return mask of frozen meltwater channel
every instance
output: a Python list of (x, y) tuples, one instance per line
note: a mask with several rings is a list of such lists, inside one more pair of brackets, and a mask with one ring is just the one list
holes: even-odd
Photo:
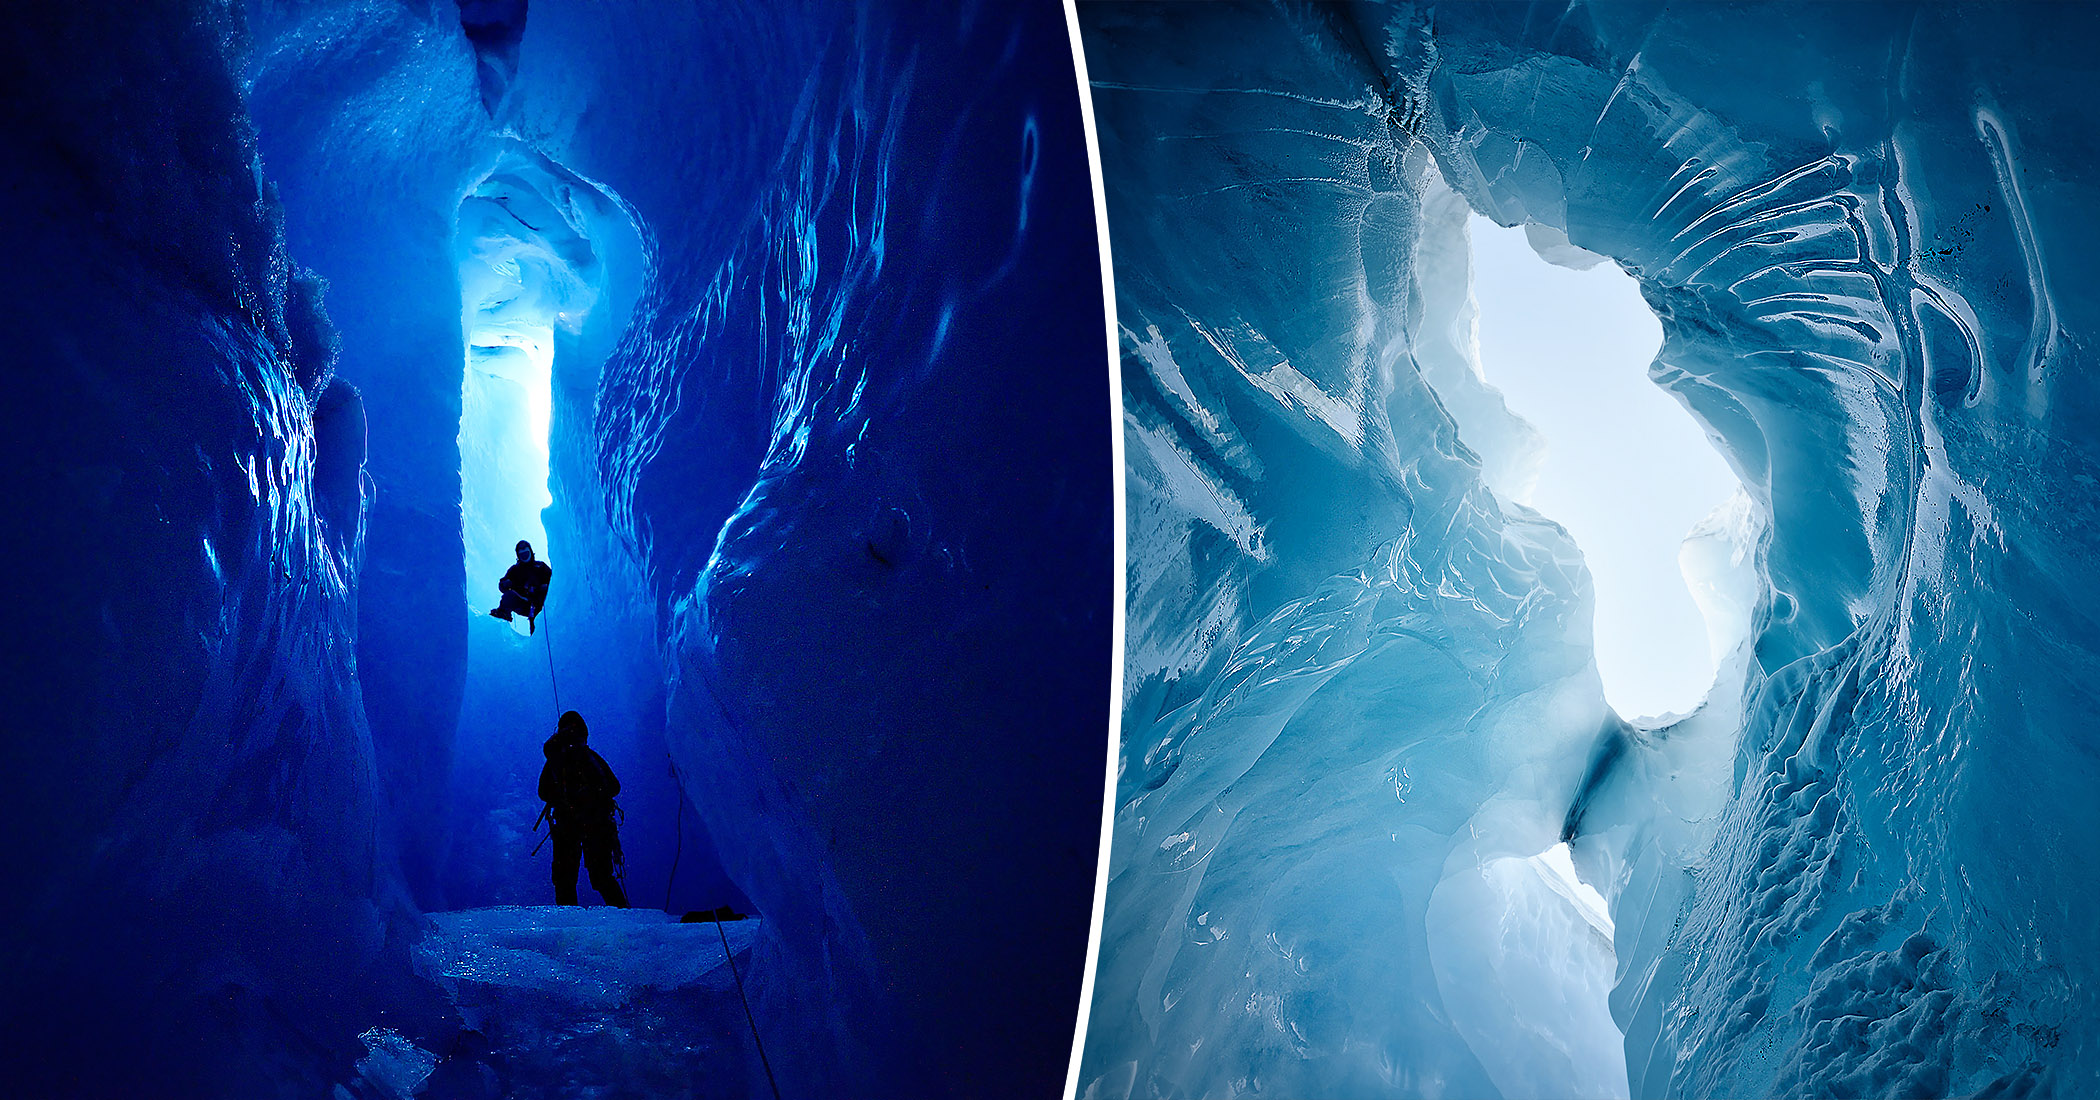
[[(1478, 360), (1486, 381), (1543, 437), (1542, 459), (1500, 492), (1563, 525), (1580, 548), (1595, 590), (1595, 657), (1606, 701), (1623, 716), (1651, 718), (1688, 713), (1703, 703), (1721, 661), (1747, 633), (1751, 577), (1742, 538), (1733, 537), (1743, 525), (1741, 484), (1692, 416), (1645, 373), (1661, 341), (1661, 328), (1631, 276), (1541, 227), (1505, 228), (1476, 215), (1470, 219), (1474, 300), (1478, 311)], [(1695, 536), (1711, 532), (1727, 543), (1717, 558)]]

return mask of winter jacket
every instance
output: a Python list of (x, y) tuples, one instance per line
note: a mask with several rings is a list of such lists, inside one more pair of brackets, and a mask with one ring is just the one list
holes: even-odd
[(614, 810), (614, 799), (620, 791), (620, 783), (607, 763), (578, 736), (570, 731), (561, 731), (548, 738), (542, 747), (546, 760), (539, 782), (539, 797), (552, 807), (552, 816), (556, 822), (576, 822), (609, 818)]

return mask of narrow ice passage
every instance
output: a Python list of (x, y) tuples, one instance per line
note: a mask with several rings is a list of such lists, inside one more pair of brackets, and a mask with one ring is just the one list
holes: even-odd
[(602, 274), (587, 237), (533, 182), (551, 183), (548, 173), (518, 154), (509, 154), (461, 203), (453, 247), (459, 259), (464, 344), (467, 350), (459, 437), (466, 572), (470, 610), (486, 610), (494, 577), (512, 562), (512, 544), (524, 538), (544, 554), (547, 542), (541, 511), (553, 503), (548, 483), (555, 329), (578, 332), (602, 290)]
[[(1477, 426), (1490, 468), (1517, 471), (1494, 486), (1505, 501), (1534, 509), (1568, 529), (1591, 581), (1594, 659), (1604, 699), (1621, 717), (1657, 729), (1705, 704), (1710, 688), (1728, 692), (1740, 677), (1715, 677), (1748, 638), (1756, 590), (1754, 509), (1727, 463), (1684, 406), (1647, 377), (1663, 336), (1634, 279), (1600, 256), (1576, 248), (1548, 226), (1502, 227), (1476, 214), (1469, 218), (1470, 299), (1459, 319), (1475, 322), (1474, 366), (1522, 423), (1517, 431), (1481, 418), (1478, 407), (1457, 406), (1461, 439)], [(1431, 909), (1431, 940), (1462, 944), (1462, 930), (1487, 924), (1498, 934), (1462, 953), (1447, 947), (1439, 962), (1440, 988), (1457, 985), (1455, 956), (1488, 962), (1465, 978), (1510, 997), (1484, 1013), (1474, 992), (1447, 987), (1447, 1005), (1477, 1051), (1532, 1049), (1522, 1058), (1484, 1061), (1504, 1096), (1625, 1096), (1629, 1090), (1621, 1032), (1608, 1003), (1618, 970), (1609, 902), (1577, 872), (1565, 841), (1536, 856), (1492, 859), (1463, 892), (1441, 887)], [(1430, 203), (1455, 201), (1443, 188), (1432, 188)], [(1521, 453), (1497, 454), (1514, 438)]]
[[(563, 180), (558, 168), (523, 150), (506, 152), (461, 202), (452, 246), (458, 262), (465, 350), (459, 433), (462, 527), (469, 651), (460, 735), (462, 742), (499, 740), (522, 748), (535, 728), (545, 734), (561, 711), (558, 668), (552, 640), (556, 622), (566, 615), (581, 623), (598, 611), (582, 569), (556, 570), (543, 615), (549, 632), (530, 644), (503, 637), (503, 625), (486, 619), (518, 542), (528, 542), (540, 562), (554, 559), (546, 513), (555, 501), (550, 486), (550, 449), (558, 331), (575, 355), (576, 340), (605, 291), (606, 271), (593, 247), (577, 181)], [(572, 687), (605, 673), (579, 649), (570, 650)], [(572, 372), (595, 365), (563, 364)]]
[[(670, 778), (661, 730), (661, 670), (643, 658), (653, 645), (622, 557), (590, 530), (589, 479), (575, 472), (574, 452), (587, 435), (581, 428), (613, 337), (626, 325), (639, 275), (634, 240), (638, 229), (610, 196), (533, 149), (511, 144), (500, 151), (460, 202), (451, 246), (458, 267), (464, 364), (458, 429), (467, 660), (446, 811), (453, 828), (444, 878), (429, 895), (447, 907), (551, 903), (545, 821), (536, 818), (540, 746), (564, 711), (576, 710), (592, 732), (591, 744), (620, 779), (626, 889), (632, 903), (685, 908), (748, 904), (721, 881), (712, 851)], [(554, 569), (546, 603), (528, 636), (488, 614), (520, 539)], [(556, 450), (566, 449), (567, 487), (557, 496)], [(689, 880), (682, 891), (675, 879), (681, 862)]]
[[(1635, 281), (1603, 258), (1574, 247), (1549, 226), (1502, 227), (1470, 211), (1434, 176), (1424, 189), (1425, 239), (1416, 254), (1433, 325), (1455, 325), (1448, 343), (1423, 342), (1424, 372), (1504, 507), (1531, 509), (1566, 528), (1590, 580), (1592, 653), (1604, 701), (1626, 718), (1656, 729), (1704, 702), (1722, 664), (1747, 638), (1757, 579), (1752, 557), (1756, 523), (1738, 480), (1686, 409), (1647, 377), (1662, 334)], [(1488, 854), (1477, 868), (1453, 867), (1432, 896), (1427, 916), (1431, 961), (1449, 1017), (1503, 1096), (1622, 1096), (1628, 1093), (1622, 1034), (1608, 1003), (1618, 971), (1609, 901), (1576, 867), (1566, 839), (1537, 854)], [(1612, 889), (1605, 866), (1591, 860), (1586, 875)]]
[[(6, 659), (7, 773), (30, 778), (4, 804), (24, 872), (0, 985), (0, 1077), (19, 1095), (402, 1099), (413, 1065), (488, 1042), (496, 1095), (563, 1095), (601, 1068), (625, 1075), (609, 1095), (766, 1094), (741, 1051), (754, 1019), (787, 1097), (1049, 1094), (1063, 1078), (1086, 952), (1115, 603), (1103, 305), (1085, 135), (1063, 13), (1053, 4), (902, 3), (701, 5), (554, 0), (85, 1), (44, 6), (0, 32), (6, 224), (43, 262), (6, 270), (11, 400), (0, 403), (12, 496), (0, 514), (20, 625)], [(618, 942), (567, 953), (561, 921), (618, 922), (727, 904), (748, 913), (750, 1012), (722, 1060), (593, 1028), (590, 1006), (497, 983), (482, 994), (543, 1010), (547, 1058), (463, 1026), (468, 1004), (410, 956), (478, 912), (530, 905), (540, 964), (612, 967)], [(551, 844), (533, 853), (543, 738), (573, 708), (618, 778), (631, 915), (547, 913)], [(540, 634), (523, 639), (485, 613), (521, 535), (555, 568)], [(632, 944), (678, 982), (712, 933), (651, 924)], [(682, 996), (627, 969), (618, 994), (640, 1015)]]

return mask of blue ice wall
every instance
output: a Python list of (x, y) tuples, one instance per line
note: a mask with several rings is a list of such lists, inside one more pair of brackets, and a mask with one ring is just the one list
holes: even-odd
[(450, 244), (460, 198), (498, 154), (476, 87), (472, 49), (443, 19), (400, 6), (368, 9), (250, 5), (246, 92), (268, 172), (285, 197), (289, 248), (328, 280), (331, 314), (341, 320), (341, 375), (368, 393), (370, 512), (358, 610), (358, 667), (382, 781), (388, 835), (420, 904), (446, 905), (441, 873), (451, 826), (443, 812), (466, 661), (458, 437), (463, 357), (458, 282)]
[[(657, 6), (535, 5), (521, 55), (514, 125), (577, 171), (616, 190), (648, 232), (654, 274), (607, 369), (596, 420), (611, 523), (645, 561), (668, 635), (672, 752), (732, 876), (769, 920), (755, 966), (760, 1027), (795, 1055), (793, 1092), (974, 1095), (1053, 1090), (1063, 1071), (1084, 938), (1100, 775), (1093, 729), (1106, 720), (1108, 474), (1101, 430), (1092, 223), (1062, 24), (1054, 5), (967, 9), (874, 6), (797, 13), (767, 5), (701, 26)], [(750, 41), (807, 66), (759, 69)], [(635, 56), (631, 42), (677, 44)], [(662, 135), (694, 135), (672, 153)]]
[[(1424, 209), (1435, 168), (1338, 9), (1102, 6), (1081, 12), (1101, 134), (1124, 359), (1130, 562), (1123, 734), (1110, 888), (1081, 1080), (1086, 1095), (1493, 1096), (1526, 1054), (1537, 1063), (1566, 1039), (1514, 1003), (1539, 995), (1486, 981), (1503, 910), (1452, 904), (1496, 863), (1549, 849), (1606, 713), (1589, 655), (1589, 583), (1571, 540), (1533, 512), (1501, 508), (1420, 365), (1448, 346), (1463, 297), (1423, 286), (1417, 268), (1465, 263), (1464, 211)], [(1556, 975), (1611, 968), (1585, 935), (1516, 946)], [(1573, 917), (1534, 877), (1510, 907)], [(1527, 1042), (1489, 1043), (1474, 1024), (1514, 1019)], [(1564, 1070), (1532, 1095), (1581, 1096)]]
[(349, 1064), (375, 998), (406, 1020), (424, 1012), (407, 978), (404, 893), (376, 831), (377, 787), (355, 671), (364, 418), (356, 390), (330, 378), (334, 348), (315, 285), (284, 248), (275, 196), (260, 173), (235, 74), (241, 26), (223, 7), (78, 4), (14, 13), (0, 41), (0, 163), (10, 199), (4, 217), (22, 256), (4, 271), (7, 399), (0, 407), (8, 479), (0, 526), (12, 621), (0, 682), (11, 728), (0, 754), (13, 781), (0, 813), (15, 850), (0, 972), (0, 1071), (11, 1094), (49, 1096), (321, 1095)]
[[(1082, 1081), (1099, 1097), (1262, 1087), (1309, 1095), (1523, 1094), (1508, 1082), (1557, 1070), (1565, 1044), (1479, 1042), (1464, 1020), (1507, 991), (1447, 982), (1467, 943), (1438, 939), (1437, 893), (1487, 874), (1500, 847), (1538, 839), (1512, 808), (1565, 795), (1578, 866), (1612, 899), (1627, 1088), (1639, 1096), (2083, 1094), (2099, 1071), (2090, 1038), (2095, 941), (2075, 908), (2094, 888), (2078, 844), (2092, 832), (2090, 710), (2093, 437), (2090, 105), (2081, 88), (2093, 15), (2056, 6), (1862, 5), (1819, 7), (1483, 4), (1338, 8), (1105, 6), (1083, 10), (1115, 239), (1130, 440), (1132, 561), (1124, 773), (1100, 984)], [(1497, 440), (1463, 440), (1422, 385), (1455, 314), (1421, 285), (1440, 264), (1429, 172), (1498, 221), (1549, 225), (1637, 274), (1666, 331), (1652, 376), (1718, 435), (1769, 526), (1756, 549), (1763, 589), (1741, 689), (1669, 729), (1606, 728), (1577, 779), (1552, 747), (1591, 738), (1588, 677), (1525, 655), (1526, 640), (1561, 636), (1571, 589), (1536, 573), (1536, 541), (1510, 539), (1511, 509), (1454, 517), (1444, 500), (1477, 498), (1460, 467), (1505, 461)], [(1520, 931), (1517, 950), (1579, 984), (1569, 942)], [(1526, 753), (1506, 756), (1509, 713), (1560, 696), (1521, 726)], [(1426, 651), (1372, 683), (1353, 676), (1402, 646)], [(1510, 628), (1482, 650), (1482, 615)]]
[[(2089, 1091), (2099, 1067), (2089, 1033), (2095, 941), (2065, 906), (2094, 888), (2079, 842), (2096, 825), (2092, 803), (2071, 791), (2092, 769), (2087, 710), (2093, 538), (2076, 516), (2089, 505), (2095, 396), (2081, 332), (2090, 330), (2093, 177), (2084, 154), (2095, 116), (2080, 88), (2097, 25), (2084, 9), (1923, 5), (1816, 10), (1776, 22), (1751, 8), (1621, 14), (1560, 22), (1487, 11), (1447, 24), (1453, 50), (1506, 61), (1432, 85), (1454, 107), (1441, 140), (1486, 150), (1522, 139), (1531, 179), (1479, 159), (1481, 174), (1459, 184), (1500, 216), (1563, 204), (1571, 238), (1615, 255), (1642, 275), (1668, 333), (1655, 375), (1719, 432), (1771, 511), (1769, 615), (1761, 620), (1734, 792), (1707, 851), (1686, 861), (1636, 842), (1620, 906), (1622, 981), (1616, 996), (1634, 1089), (1643, 1094), (1893, 1095)], [(1518, 106), (1517, 83), (1545, 78), (1560, 94)], [(2033, 669), (2017, 686), (1982, 669)]]
[[(6, 750), (35, 787), (6, 810), (20, 835), (53, 836), (30, 857), (33, 902), (11, 916), (7, 980), (11, 1078), (59, 1095), (326, 1095), (365, 1051), (357, 1035), (380, 1024), (434, 1054), (459, 1036), (433, 989), (409, 978), (413, 912), (525, 896), (547, 866), (530, 860), (531, 779), (554, 700), (546, 653), (628, 786), (626, 848), (638, 903), (746, 904), (764, 914), (746, 979), (782, 1085), (798, 1095), (1046, 1095), (1062, 1080), (1083, 963), (1107, 707), (1111, 533), (1097, 252), (1065, 28), (1056, 6), (752, 5), (733, 11), (590, 3), (503, 6), (256, 3), (45, 13), (10, 30), (6, 140), (24, 239), (53, 261), (10, 274), (23, 366), (9, 447), (24, 463), (5, 545), (34, 594), (7, 693), (30, 736)], [(556, 335), (546, 552), (558, 567), (547, 638), (513, 639), (479, 613), (492, 582), (462, 569), (460, 203), (505, 157), (531, 160), (603, 260), (604, 293), (588, 321)], [(329, 336), (303, 263), (323, 277), (340, 340)], [(759, 1085), (747, 1053), (718, 1080)]]
[[(1092, 869), (1108, 622), (1108, 472), (1102, 443), (1091, 220), (1065, 34), (1052, 4), (978, 9), (755, 5), (709, 16), (654, 5), (534, 4), (501, 95), (490, 96), (488, 58), (421, 15), (260, 10), (253, 91), (273, 172), (284, 174), (294, 245), (331, 278), (346, 335), (344, 369), (403, 405), (390, 443), (423, 470), (429, 528), (397, 528), (402, 553), (444, 580), (394, 600), (404, 638), (360, 651), (365, 675), (401, 691), (390, 776), (396, 826), (424, 904), (516, 899), (533, 803), (492, 794), (529, 779), (537, 737), (516, 729), (552, 701), (540, 659), (443, 604), (461, 547), (438, 513), (457, 495), (458, 294), (443, 283), (436, 229), (502, 149), (525, 146), (601, 190), (635, 232), (621, 329), (580, 332), (557, 356), (549, 556), (559, 571), (549, 613), (564, 705), (605, 711), (613, 762), (630, 783), (679, 772), (701, 848), (678, 850), (676, 795), (629, 807), (629, 866), (681, 864), (689, 902), (749, 899), (768, 918), (754, 981), (762, 1027), (800, 1091), (977, 1091), (1059, 1080), (1076, 999)], [(484, 698), (460, 667), (465, 651), (508, 668)], [(433, 675), (469, 684), (452, 740), (452, 696), (421, 687)], [(709, 833), (734, 884), (708, 878)], [(371, 326), (370, 359), (356, 357), (356, 326)], [(431, 792), (449, 774), (451, 806)]]

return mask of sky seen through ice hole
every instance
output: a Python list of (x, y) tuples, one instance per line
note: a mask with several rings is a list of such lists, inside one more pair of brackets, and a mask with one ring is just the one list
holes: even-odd
[(1594, 582), (1596, 658), (1606, 700), (1625, 718), (1687, 712), (1704, 699), (1720, 655), (1711, 652), (1704, 621), (1678, 567), (1678, 549), (1687, 531), (1737, 491), (1739, 482), (1689, 411), (1646, 376), (1662, 339), (1659, 322), (1643, 301), (1636, 281), (1608, 260), (1581, 272), (1549, 263), (1530, 247), (1522, 228), (1505, 229), (1477, 215), (1470, 222), (1480, 362), (1487, 382), (1501, 391), (1511, 410), (1537, 427), (1547, 441), (1547, 456), (1528, 505), (1564, 526), (1580, 547)]

